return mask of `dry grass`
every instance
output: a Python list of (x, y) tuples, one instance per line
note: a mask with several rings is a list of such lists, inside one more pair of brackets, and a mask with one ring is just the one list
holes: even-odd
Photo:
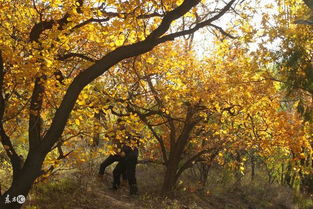
[[(313, 204), (309, 197), (305, 197), (302, 195), (295, 195), (291, 189), (277, 185), (270, 185), (259, 179), (253, 182), (244, 178), (238, 183), (233, 175), (227, 171), (213, 169), (210, 173), (207, 186), (203, 188), (197, 182), (197, 177), (188, 172), (181, 178), (182, 182), (170, 198), (163, 197), (159, 192), (162, 184), (163, 176), (163, 167), (159, 165), (138, 165), (137, 172), (139, 195), (134, 197), (128, 196), (128, 187), (124, 187), (115, 193), (108, 188), (111, 186), (112, 176), (107, 176), (107, 181), (101, 182), (96, 180), (97, 169), (99, 163), (93, 163), (94, 168), (90, 169), (90, 165), (83, 166), (73, 172), (65, 172), (51, 179), (47, 182), (40, 183), (34, 187), (24, 209), (94, 209), (98, 208), (111, 209), (178, 209), (311, 209)], [(114, 166), (106, 171), (110, 174)]]

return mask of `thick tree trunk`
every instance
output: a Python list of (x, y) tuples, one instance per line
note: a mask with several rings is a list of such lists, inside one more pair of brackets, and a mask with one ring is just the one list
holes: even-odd
[(175, 188), (177, 181), (177, 180), (178, 162), (174, 161), (171, 162), (169, 161), (167, 166), (166, 167), (165, 175), (164, 177), (162, 189), (162, 193), (165, 194), (169, 194)]
[[(43, 163), (45, 156), (44, 154), (39, 154), (35, 153), (37, 154), (29, 155), (27, 159), (21, 172), (23, 174), (21, 175), (17, 175), (13, 181), (10, 188), (3, 195), (2, 193), (0, 207), (2, 209), (20, 209), (22, 206), (22, 202), (23, 202), (20, 195), (22, 195), (26, 198), (36, 178), (40, 176), (42, 163)], [(14, 202), (14, 197), (16, 198)], [(10, 202), (5, 202), (8, 201)]]

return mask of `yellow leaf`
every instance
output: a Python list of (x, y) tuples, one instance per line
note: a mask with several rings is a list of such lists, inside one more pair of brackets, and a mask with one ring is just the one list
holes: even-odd
[(75, 123), (76, 125), (80, 125), (80, 120), (79, 119), (75, 119)]
[(50, 59), (46, 58), (43, 59), (47, 62), (46, 63), (47, 67), (51, 67), (53, 64), (53, 63)]

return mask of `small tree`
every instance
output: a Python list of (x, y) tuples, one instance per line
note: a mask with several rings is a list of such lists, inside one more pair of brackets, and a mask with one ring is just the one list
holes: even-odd
[[(160, 155), (166, 167), (162, 189), (164, 193), (170, 192), (174, 189), (179, 178), (184, 171), (198, 162), (209, 162), (216, 157), (218, 153), (226, 153), (232, 150), (236, 151), (254, 149), (261, 153), (268, 153), (280, 146), (289, 149), (285, 140), (294, 139), (294, 146), (298, 144), (297, 132), (298, 122), (292, 118), (292, 114), (278, 112), (280, 97), (275, 88), (273, 81), (264, 79), (261, 75), (257, 74), (257, 60), (247, 55), (246, 51), (237, 43), (234, 48), (228, 46), (229, 42), (225, 41), (216, 47), (212, 57), (207, 57), (201, 61), (196, 59), (195, 53), (184, 49), (184, 44), (176, 44), (159, 47), (150, 52), (119, 64), (114, 76), (108, 78), (107, 83), (119, 83), (119, 85), (103, 90), (104, 100), (110, 100), (112, 104), (104, 109), (120, 117), (133, 117), (132, 121), (143, 123), (160, 146)], [(253, 80), (254, 76), (261, 80)], [(245, 168), (241, 165), (240, 170)]]

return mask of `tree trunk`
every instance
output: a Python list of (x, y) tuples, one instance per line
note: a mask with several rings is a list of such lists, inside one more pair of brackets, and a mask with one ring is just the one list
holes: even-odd
[[(23, 195), (26, 198), (33, 184), (37, 177), (39, 177), (41, 173), (41, 167), (43, 163), (45, 156), (44, 154), (40, 154), (36, 153), (36, 154), (29, 155), (27, 159), (21, 172), (22, 175), (18, 175), (14, 178), (10, 188), (3, 194), (2, 193), (0, 207), (2, 209), (20, 209), (22, 206), (22, 202), (23, 202), (19, 195)], [(13, 200), (14, 196), (19, 202)], [(7, 202), (4, 201), (9, 200), (10, 202), (5, 203)]]
[(253, 154), (251, 157), (251, 181), (254, 181), (255, 173), (255, 160)]
[(207, 183), (208, 176), (210, 168), (211, 168), (211, 164), (203, 163), (201, 163), (200, 168), (200, 181), (202, 188), (206, 188), (205, 187)]
[(169, 194), (175, 188), (177, 181), (177, 175), (178, 165), (178, 161), (171, 160), (173, 161), (168, 161), (168, 165), (166, 166), (166, 170), (163, 182), (162, 191), (163, 194)]
[(101, 115), (100, 110), (99, 112), (94, 114), (94, 121), (95, 119), (93, 126), (94, 126), (93, 131), (93, 139), (92, 144), (95, 148), (96, 147), (99, 145), (100, 140), (99, 125), (101, 117)]
[(281, 171), (282, 169), (281, 173), (280, 184), (282, 184), (283, 186), (284, 182), (284, 175), (285, 171), (284, 168), (284, 164), (283, 162), (281, 166), (282, 167)]

